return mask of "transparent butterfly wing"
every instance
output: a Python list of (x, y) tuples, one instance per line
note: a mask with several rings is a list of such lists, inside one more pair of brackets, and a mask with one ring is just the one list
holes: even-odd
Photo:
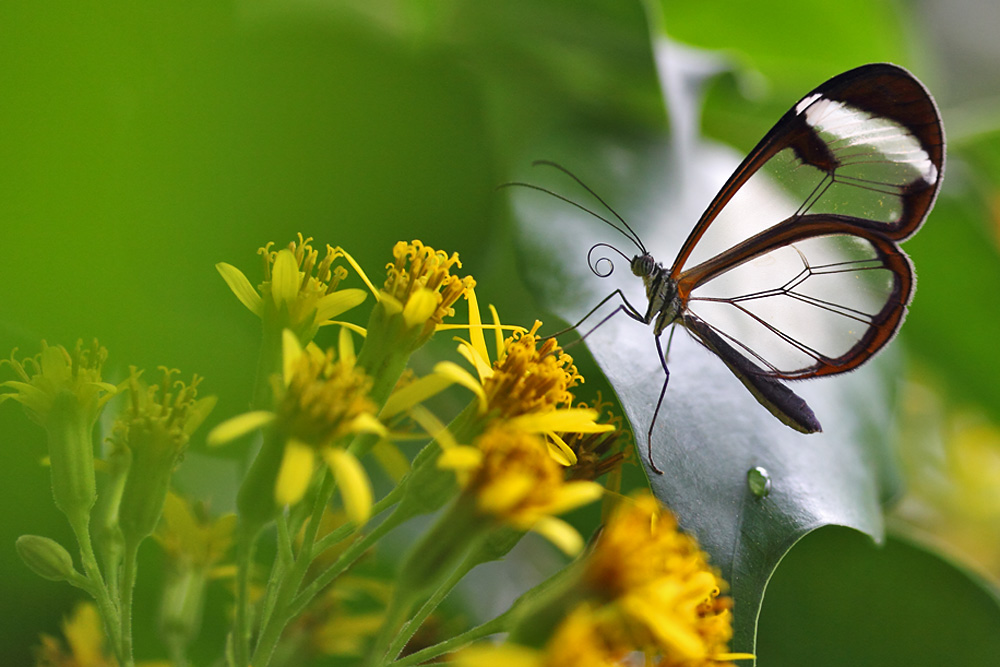
[(824, 236), (812, 236), (774, 247), (698, 285), (688, 294), (686, 312), (704, 322), (768, 376), (790, 379), (836, 373), (853, 369), (889, 341), (902, 323), (912, 291), (913, 274), (909, 260), (892, 241), (870, 234), (837, 233)]
[(887, 64), (867, 65), (834, 77), (800, 100), (760, 142), (717, 195), (683, 246), (670, 272), (677, 278), (684, 268), (697, 265), (719, 255), (737, 243), (790, 220), (802, 220), (811, 215), (827, 215), (850, 220), (897, 242), (910, 236), (919, 228), (933, 203), (943, 174), (944, 142), (939, 115), (934, 102), (920, 82), (902, 68)]
[(687, 316), (703, 323), (753, 363), (763, 375), (787, 380), (850, 371), (883, 347), (899, 329), (913, 292), (913, 266), (896, 242), (912, 235), (923, 222), (939, 189), (944, 163), (943, 133), (935, 104), (921, 84), (906, 71), (890, 64), (864, 66), (833, 78), (802, 99), (771, 130), (731, 177), (689, 236), (671, 270)]

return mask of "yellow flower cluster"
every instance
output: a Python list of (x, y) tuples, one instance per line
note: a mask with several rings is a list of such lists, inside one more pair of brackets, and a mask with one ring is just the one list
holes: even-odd
[(621, 504), (607, 524), (586, 563), (582, 583), (604, 604), (594, 615), (596, 626), (613, 652), (621, 654), (640, 649), (650, 656), (657, 656), (661, 667), (707, 665), (747, 656), (728, 653), (727, 645), (731, 637), (731, 600), (720, 595), (726, 585), (711, 566), (694, 538), (680, 531), (673, 515), (662, 507), (652, 495), (645, 493)]
[(570, 356), (561, 350), (554, 339), (543, 339), (536, 335), (541, 323), (537, 321), (529, 332), (516, 332), (507, 340), (503, 351), (493, 366), (493, 374), (482, 383), (490, 408), (497, 411), (502, 418), (509, 419), (525, 413), (543, 413), (560, 408), (569, 408), (574, 401), (570, 389), (583, 382)]
[(404, 316), (409, 324), (424, 323), (424, 334), (428, 335), (447, 317), (454, 315), (453, 305), (458, 299), (475, 286), (474, 278), (468, 277), (460, 278), (451, 274), (451, 270), (462, 266), (456, 252), (449, 257), (444, 251), (436, 251), (417, 240), (408, 243), (400, 241), (393, 248), (394, 262), (387, 264), (387, 278), (384, 285), (384, 294), (404, 306)]

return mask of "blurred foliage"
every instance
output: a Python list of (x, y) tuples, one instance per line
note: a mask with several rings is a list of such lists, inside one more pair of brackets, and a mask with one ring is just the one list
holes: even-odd
[[(7, 250), (0, 265), (0, 350), (37, 351), (40, 339), (66, 344), (96, 336), (110, 349), (110, 367), (169, 365), (206, 376), (204, 391), (221, 397), (213, 421), (245, 410), (256, 351), (256, 322), (232, 297), (212, 266), (225, 260), (253, 273), (256, 248), (271, 239), (283, 246), (299, 231), (347, 248), (371, 271), (384, 264), (394, 241), (415, 238), (461, 254), (466, 270), (478, 279), (480, 299), (496, 303), (505, 320), (528, 323), (540, 314), (522, 281), (505, 200), (493, 191), (532, 156), (555, 132), (640, 137), (666, 128), (642, 4), (607, 0), (273, 2), (136, 4), (117, 0), (94, 7), (7, 3), (0, 7), (0, 228)], [(921, 276), (916, 299), (901, 338), (940, 395), (943, 424), (957, 405), (994, 423), (1000, 419), (1000, 357), (993, 343), (1000, 326), (997, 212), (1000, 199), (1000, 115), (994, 108), (998, 89), (974, 79), (980, 72), (954, 67), (948, 50), (984, 49), (980, 60), (995, 58), (985, 40), (960, 39), (964, 15), (985, 10), (959, 2), (945, 19), (920, 13), (929, 8), (892, 2), (799, 3), (663, 3), (667, 31), (682, 43), (722, 51), (729, 63), (707, 92), (704, 133), (746, 151), (802, 93), (839, 71), (872, 60), (908, 65), (936, 94), (951, 141), (944, 192), (925, 229), (906, 246)], [(780, 644), (803, 646), (818, 628), (786, 625), (784, 619), (854, 613), (900, 563), (923, 563), (907, 581), (915, 598), (887, 598), (899, 606), (955, 599), (938, 612), (905, 617), (910, 636), (936, 637), (950, 629), (941, 619), (988, 629), (996, 610), (978, 580), (956, 587), (957, 570), (914, 547), (857, 548), (858, 536), (834, 531), (788, 564), (799, 578), (783, 589), (780, 567), (771, 598), (765, 599), (760, 633), (781, 626)], [(32, 577), (14, 555), (13, 540), (27, 532), (60, 538), (68, 532), (51, 504), (47, 473), (40, 465), (42, 435), (8, 404), (0, 416), (6, 450), (0, 496), (0, 569), (3, 573), (0, 644), (10, 664), (27, 664), (39, 631), (54, 632), (73, 599), (62, 587)], [(179, 482), (218, 511), (230, 509), (236, 481), (232, 464), (200, 453), (196, 443)], [(767, 664), (836, 664), (843, 656), (813, 644), (814, 653), (767, 660)], [(158, 657), (152, 621), (138, 629), (141, 658)], [(224, 628), (226, 592), (218, 590), (206, 618)], [(846, 552), (875, 571), (866, 580), (841, 564)], [(978, 664), (969, 644), (951, 647), (950, 658)], [(154, 608), (156, 589), (148, 580), (136, 606)], [(160, 555), (149, 549), (139, 571), (156, 572)], [(799, 607), (790, 589), (819, 607)], [(842, 592), (839, 607), (822, 595)]]

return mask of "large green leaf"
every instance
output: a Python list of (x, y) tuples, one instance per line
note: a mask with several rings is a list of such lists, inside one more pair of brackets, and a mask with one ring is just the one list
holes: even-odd
[[(883, 530), (880, 503), (897, 491), (886, 443), (891, 401), (890, 379), (895, 370), (891, 353), (850, 376), (794, 385), (823, 422), (825, 433), (805, 436), (784, 426), (763, 409), (721, 362), (682, 331), (677, 333), (669, 353), (670, 383), (653, 432), (653, 456), (664, 475), (648, 474), (654, 493), (677, 513), (683, 526), (697, 536), (730, 582), (736, 603), (735, 650), (752, 650), (758, 608), (768, 579), (787, 550), (807, 532), (827, 524), (849, 526), (881, 540)], [(539, 152), (569, 166), (628, 219), (655, 257), (666, 264), (714, 193), (739, 162), (739, 155), (720, 146), (692, 140), (671, 142), (662, 136), (621, 137), (570, 129)], [(626, 259), (600, 247), (591, 258), (610, 257), (618, 270), (603, 280), (588, 268), (588, 251), (596, 243), (612, 243), (629, 255), (636, 253), (628, 240), (596, 218), (556, 198), (523, 187), (512, 193), (526, 278), (542, 304), (567, 322), (574, 322), (616, 288), (641, 311), (646, 307), (641, 282), (629, 273)], [(587, 337), (587, 346), (613, 386), (644, 450), (663, 376), (651, 329), (619, 313)], [(516, 178), (555, 190), (594, 208), (601, 206), (558, 170), (541, 167), (518, 174)], [(761, 499), (747, 489), (747, 472), (758, 466), (769, 471), (771, 494)], [(611, 312), (616, 299), (601, 313)]]
[(757, 654), (761, 663), (773, 667), (808, 665), (818, 667), (907, 665), (922, 666), (996, 664), (1000, 648), (1000, 604), (995, 591), (984, 580), (913, 541), (891, 535), (883, 548), (876, 548), (867, 538), (849, 530), (828, 528), (807, 536), (789, 555), (771, 581), (761, 616)]

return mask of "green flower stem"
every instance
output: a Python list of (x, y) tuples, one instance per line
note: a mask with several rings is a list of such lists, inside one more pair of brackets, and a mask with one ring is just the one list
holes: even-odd
[(115, 654), (120, 663), (124, 663), (124, 655), (121, 642), (119, 610), (110, 595), (97, 562), (89, 531), (89, 514), (84, 512), (75, 512), (67, 516), (80, 548), (81, 561), (88, 583), (88, 590), (94, 598)]
[(431, 528), (425, 532), (404, 558), (399, 573), (395, 595), (390, 603), (386, 618), (369, 655), (369, 664), (373, 667), (391, 662), (397, 655), (390, 652), (404, 624), (416, 605), (426, 600), (426, 592), (445, 587), (466, 559), (468, 554), (477, 550), (488, 535), (491, 524), (476, 513), (474, 505), (461, 495), (437, 519)]
[[(303, 612), (310, 602), (328, 585), (357, 560), (366, 550), (386, 533), (410, 517), (398, 517), (391, 515), (370, 533), (357, 542), (363, 544), (359, 547), (354, 544), (350, 545), (336, 562), (325, 570), (308, 585), (292, 602), (291, 615), (296, 616)], [(313, 552), (315, 556), (338, 544), (358, 529), (352, 524), (346, 524), (336, 529), (317, 542)], [(402, 489), (398, 486), (374, 505), (372, 509), (372, 517), (376, 516), (398, 502), (402, 495)]]
[(264, 629), (271, 621), (275, 608), (280, 587), (279, 582), (283, 581), (288, 571), (289, 567), (295, 561), (292, 553), (288, 527), (284, 516), (279, 516), (276, 521), (278, 528), (278, 540), (279, 544), (277, 556), (274, 560), (266, 589), (265, 598), (261, 609), (259, 626)]
[(121, 611), (120, 619), (122, 656), (121, 661), (123, 667), (134, 667), (132, 632), (132, 607), (136, 577), (137, 552), (141, 540), (127, 542), (125, 546), (124, 558), (122, 562), (120, 607)]
[(486, 637), (506, 631), (510, 612), (509, 610), (499, 616), (478, 626), (438, 644), (423, 649), (391, 663), (395, 667), (409, 667), (431, 661), (435, 658), (457, 650)]
[[(329, 470), (325, 470), (309, 522), (306, 526), (301, 548), (286, 576), (279, 582), (272, 580), (268, 587), (276, 586), (278, 590), (272, 609), (262, 627), (260, 637), (252, 657), (252, 664), (256, 667), (263, 667), (268, 664), (275, 648), (286, 625), (297, 614), (289, 612), (289, 606), (305, 577), (312, 562), (314, 552), (313, 548), (325, 509), (336, 487), (335, 481)], [(279, 546), (279, 553), (291, 554), (291, 542), (283, 520), (279, 520), (279, 540), (286, 543)], [(282, 540), (280, 533), (284, 526), (285, 534)]]
[(236, 591), (236, 606), (234, 623), (233, 640), (234, 664), (238, 667), (248, 667), (251, 635), (251, 629), (249, 620), (250, 612), (249, 582), (250, 572), (253, 566), (253, 557), (256, 541), (260, 531), (260, 526), (256, 524), (249, 526), (241, 518), (241, 525), (237, 532), (237, 549), (236, 560), (237, 568)]
[(482, 535), (481, 539), (475, 543), (464, 560), (437, 589), (412, 618), (408, 621), (392, 643), (388, 655), (391, 659), (397, 657), (408, 642), (430, 614), (435, 610), (466, 574), (480, 564), (502, 558), (523, 538), (524, 532), (508, 526), (500, 526)]
[(272, 394), (271, 377), (282, 369), (282, 326), (272, 323), (268, 325), (269, 319), (265, 318), (263, 322), (261, 346), (257, 362), (257, 366), (251, 400), (251, 410), (257, 410), (266, 409), (274, 404), (274, 399)]
[(450, 576), (438, 587), (432, 595), (404, 625), (392, 641), (386, 654), (386, 659), (391, 662), (399, 655), (413, 636), (420, 628), (429, 615), (435, 610), (465, 575), (469, 571), (464, 567), (460, 567), (452, 572)]

